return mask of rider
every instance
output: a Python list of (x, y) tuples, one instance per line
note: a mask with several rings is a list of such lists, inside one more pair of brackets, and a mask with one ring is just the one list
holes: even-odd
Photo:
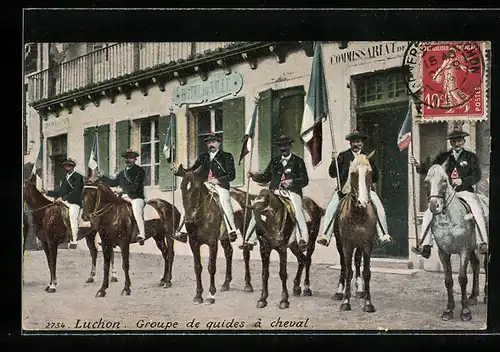
[[(470, 207), (478, 227), (475, 232), (476, 236), (476, 241), (480, 253), (487, 253), (488, 248), (487, 244), (488, 236), (486, 223), (485, 219), (486, 215), (483, 210), (481, 203), (474, 191), (473, 186), (480, 181), (481, 176), (481, 172), (477, 157), (473, 152), (464, 149), (465, 139), (469, 133), (455, 129), (445, 137), (450, 141), (451, 149), (438, 155), (431, 165), (438, 164), (442, 164), (448, 161), (446, 165), (446, 172), (459, 197), (466, 201)], [(432, 235), (425, 237), (422, 248), (413, 248), (412, 250), (426, 259), (430, 257), (433, 242)], [(421, 231), (421, 237), (422, 239), (432, 219), (432, 213), (428, 208), (424, 213)], [(419, 174), (426, 174), (430, 166), (423, 163), (418, 163), (412, 155), (410, 159), (411, 164), (415, 165), (416, 169)]]
[(132, 205), (132, 209), (133, 215), (137, 223), (139, 232), (137, 236), (137, 241), (140, 245), (144, 245), (145, 236), (144, 213), (145, 201), (144, 188), (145, 170), (136, 163), (139, 153), (136, 152), (129, 148), (121, 156), (125, 158), (126, 166), (122, 171), (121, 170), (115, 179), (104, 176), (100, 178), (107, 183), (111, 187), (117, 187), (117, 191), (121, 194), (122, 199), (123, 199)]
[[(208, 151), (200, 155), (192, 167), (186, 169), (188, 172), (196, 169), (201, 166), (201, 173), (206, 181), (207, 187), (218, 194), (224, 217), (224, 221), (230, 237), (235, 234), (241, 236), (241, 231), (235, 226), (234, 211), (231, 203), (230, 194), (230, 183), (236, 178), (236, 172), (234, 158), (232, 154), (220, 149), (221, 139), (213, 131), (203, 140), (206, 144)], [(176, 232), (173, 238), (185, 243), (187, 232), (184, 224), (181, 230)], [(176, 175), (178, 171), (177, 166), (173, 164), (173, 170)]]
[(76, 162), (69, 158), (62, 163), (62, 166), (66, 172), (66, 176), (61, 182), (57, 190), (50, 190), (46, 192), (46, 195), (52, 197), (56, 197), (55, 201), (65, 204), (69, 210), (69, 219), (72, 237), (71, 238), (69, 248), (73, 249), (77, 248), (78, 220), (82, 202), (82, 193), (84, 185), (84, 179), (82, 175), (75, 171)]
[[(363, 148), (363, 142), (369, 137), (355, 129), (352, 133), (348, 134), (345, 139), (350, 142), (350, 149), (349, 149), (338, 154), (337, 161), (340, 174), (340, 186), (342, 191), (348, 178), (350, 164), (354, 159), (356, 154), (361, 154), (366, 155), (366, 151)], [(318, 236), (317, 243), (325, 246), (329, 245), (333, 231), (333, 225), (341, 199), (345, 194), (337, 190), (334, 193), (327, 207), (324, 223), (324, 233)], [(371, 189), (370, 195), (377, 214), (379, 221), (377, 225), (377, 232), (379, 240), (383, 243), (391, 241), (391, 237), (388, 233), (385, 212), (382, 202), (375, 192)], [(329, 168), (330, 177), (337, 178), (337, 170), (335, 160), (336, 155), (335, 151), (332, 155), (332, 161)], [(370, 160), (372, 171), (372, 182), (377, 182), (378, 178), (378, 170), (374, 162)]]
[[(309, 181), (306, 167), (303, 159), (296, 155), (291, 153), (291, 148), (294, 141), (286, 136), (282, 135), (277, 140), (275, 144), (279, 147), (280, 155), (272, 158), (264, 172), (248, 172), (248, 177), (259, 183), (266, 183), (270, 182), (269, 189), (276, 194), (285, 196), (290, 199), (293, 206), (298, 228), (298, 243), (299, 247), (302, 251), (306, 249), (309, 236), (305, 217), (302, 204), (302, 188), (306, 187)], [(243, 245), (239, 246), (240, 249), (252, 249), (257, 242), (257, 236), (255, 230), (256, 222), (253, 213), (245, 237), (245, 241)], [(280, 188), (288, 191), (290, 192), (280, 192)]]

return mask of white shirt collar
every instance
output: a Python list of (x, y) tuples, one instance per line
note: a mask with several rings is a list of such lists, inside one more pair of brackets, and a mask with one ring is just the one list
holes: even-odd
[(361, 152), (361, 150), (360, 150), (357, 152), (355, 152), (355, 151), (351, 149), (352, 154), (355, 156), (360, 154)]
[(455, 158), (455, 159), (459, 159), (458, 158), (462, 152), (463, 150), (463, 148), (458, 151), (458, 152), (453, 149), (452, 148), (452, 153)]
[(67, 173), (66, 175), (66, 179), (68, 179), (74, 174), (76, 170), (74, 170), (70, 173)]
[(281, 159), (282, 160), (284, 160), (289, 161), (291, 157), (292, 154), (291, 153), (286, 157), (282, 156)]
[(209, 150), (210, 161), (214, 160), (213, 159), (219, 151), (219, 149), (214, 152), (210, 152)]

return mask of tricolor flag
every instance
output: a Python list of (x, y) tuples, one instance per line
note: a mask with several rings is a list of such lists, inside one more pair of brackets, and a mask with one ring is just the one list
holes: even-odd
[(405, 150), (409, 145), (411, 141), (412, 135), (411, 137), (412, 131), (412, 104), (410, 99), (408, 108), (405, 119), (402, 126), (398, 136), (398, 140), (397, 141), (400, 152), (401, 151)]
[(243, 143), (238, 165), (239, 164), (240, 165), (245, 156), (251, 151), (254, 136), (258, 110), (258, 106), (256, 103), (253, 113), (252, 117), (248, 124), (246, 128), (244, 137), (243, 138)]
[(36, 161), (35, 162), (33, 166), (32, 173), (36, 178), (36, 185), (37, 189), (41, 190), (43, 185), (42, 175), (43, 167), (43, 142), (40, 146)]
[(98, 169), (99, 165), (99, 155), (98, 157), (99, 149), (99, 145), (98, 134), (96, 131), (92, 148), (88, 162), (88, 176), (91, 177), (93, 176), (96, 169)]
[(174, 119), (175, 115), (171, 114), (170, 118), (170, 122), (167, 129), (165, 136), (165, 140), (163, 148), (163, 154), (166, 159), (168, 163), (172, 163), (174, 151), (173, 142), (174, 138), (173, 137), (175, 120)]
[(329, 112), (326, 82), (324, 72), (322, 51), (320, 43), (316, 43), (315, 47), (309, 86), (302, 122), (300, 135), (311, 155), (313, 166), (317, 166), (322, 161), (322, 122), (326, 119)]

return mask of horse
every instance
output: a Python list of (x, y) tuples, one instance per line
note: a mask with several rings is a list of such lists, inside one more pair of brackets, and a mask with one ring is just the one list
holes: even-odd
[[(458, 278), (461, 289), (461, 320), (470, 321), (472, 316), (469, 306), (477, 304), (477, 298), (479, 294), (479, 280), (480, 264), (479, 255), (476, 251), (477, 247), (474, 232), (476, 224), (465, 216), (469, 213), (468, 208), (458, 196), (450, 182), (443, 165), (435, 164), (429, 169), (425, 178), (425, 182), (428, 193), (428, 208), (432, 213), (431, 230), (438, 248), (439, 257), (443, 266), (448, 299), (447, 307), (442, 314), (441, 318), (446, 321), (453, 319), (455, 306), (453, 291), (453, 282), (451, 262), (451, 254), (458, 254), (460, 258), (460, 266)], [(471, 295), (467, 298), (467, 266), (470, 261), (473, 273), (473, 282)], [(484, 267), (487, 277), (487, 255), (484, 259)], [(485, 302), (487, 287), (487, 283), (485, 289)]]
[[(210, 285), (209, 289), (210, 297), (205, 300), (206, 305), (215, 303), (216, 288), (215, 284), (216, 262), (219, 239), (223, 248), (226, 259), (226, 276), (220, 291), (229, 291), (232, 278), (232, 257), (233, 251), (231, 243), (235, 238), (229, 238), (227, 229), (223, 225), (222, 211), (217, 202), (217, 195), (210, 192), (201, 177), (201, 166), (193, 171), (188, 171), (180, 165), (176, 175), (182, 178), (181, 187), (183, 207), (185, 211), (184, 220), (194, 261), (194, 269), (196, 277), (196, 294), (192, 301), (198, 304), (204, 302), (202, 295), (203, 289), (201, 277), (202, 269), (200, 247), (206, 244), (209, 248), (209, 258), (208, 271), (210, 275)], [(249, 263), (250, 255), (249, 250), (244, 250), (243, 255), (245, 263), (245, 292), (254, 292), (250, 280)], [(231, 193), (237, 196), (244, 210), (246, 193), (232, 189)], [(243, 222), (243, 215), (241, 211), (235, 213), (235, 223), (242, 232)], [(248, 217), (247, 226), (249, 221)]]
[[(278, 308), (285, 309), (289, 307), (287, 283), (287, 248), (296, 225), (295, 221), (281, 198), (268, 189), (262, 189), (259, 194), (254, 200), (251, 207), (256, 221), (256, 230), (260, 245), (260, 251), (262, 263), (262, 289), (261, 296), (257, 303), (257, 308), (263, 308), (267, 306), (270, 257), (272, 250), (278, 252), (280, 260), (280, 268), (279, 273), (282, 283), (282, 297)], [(293, 242), (290, 246), (292, 253), (296, 256), (298, 263), (298, 269), (294, 280), (293, 295), (298, 297), (302, 292), (304, 296), (311, 296), (312, 292), (310, 288), (310, 268), (312, 255), (315, 249), (316, 240), (319, 230), (321, 219), (325, 211), (310, 198), (303, 197), (303, 208), (309, 215), (311, 220), (307, 222), (309, 237), (305, 255), (299, 248), (297, 242)], [(304, 288), (303, 292), (300, 284), (304, 266), (305, 270)]]
[[(340, 254), (341, 268), (339, 283), (339, 289), (334, 297), (343, 299), (340, 309), (345, 312), (351, 310), (350, 300), (351, 296), (351, 283), (353, 275), (352, 264), (353, 255), (355, 258), (356, 268), (360, 267), (361, 257), (363, 261), (362, 281), (357, 279), (358, 290), (364, 282), (364, 295), (364, 302), (363, 311), (371, 313), (376, 311), (371, 301), (370, 282), (371, 277), (370, 260), (376, 237), (376, 231), (377, 217), (375, 209), (370, 199), (370, 191), (368, 185), (372, 184), (370, 158), (374, 155), (373, 151), (367, 156), (359, 153), (351, 163), (349, 170), (349, 175), (343, 190), (345, 194), (340, 203), (334, 234), (336, 238), (337, 248)], [(341, 296), (341, 287), (345, 287), (345, 293)]]
[[(89, 179), (84, 186), (82, 194), (83, 203), (82, 216), (83, 221), (96, 221), (102, 245), (104, 260), (104, 275), (102, 285), (95, 297), (104, 297), (109, 284), (109, 275), (110, 263), (113, 253), (113, 249), (116, 245), (120, 246), (122, 258), (122, 266), (125, 276), (124, 287), (120, 294), (131, 295), (131, 283), (129, 273), (129, 247), (131, 243), (136, 243), (138, 230), (132, 212), (130, 204), (116, 195), (104, 181), (99, 179), (93, 181)], [(172, 269), (174, 256), (173, 241), (167, 234), (172, 233), (177, 226), (180, 218), (180, 213), (173, 205), (162, 199), (151, 199), (146, 204), (154, 207), (160, 218), (145, 221), (146, 239), (153, 237), (165, 260), (164, 274), (159, 284), (167, 288), (171, 287)]]

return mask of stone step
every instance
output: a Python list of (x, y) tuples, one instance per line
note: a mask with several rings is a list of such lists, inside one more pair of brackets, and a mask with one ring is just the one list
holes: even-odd
[[(387, 267), (383, 267), (371, 266), (371, 272), (374, 273), (396, 274), (402, 275), (413, 276), (417, 274), (420, 270), (416, 269), (400, 268)], [(330, 269), (339, 270), (341, 269), (340, 265), (332, 265), (334, 266), (329, 266)]]

